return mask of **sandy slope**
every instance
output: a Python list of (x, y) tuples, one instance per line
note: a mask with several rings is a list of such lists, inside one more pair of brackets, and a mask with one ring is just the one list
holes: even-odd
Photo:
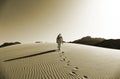
[[(64, 44), (61, 51), (63, 51), (65, 52), (64, 56), (67, 56), (66, 61), (62, 61), (60, 61), (61, 58), (59, 52), (57, 51), (50, 51), (51, 50), (56, 50), (56, 44), (48, 43), (43, 43), (37, 44), (37, 43), (35, 44), (24, 44), (6, 47), (0, 49), (0, 79), (77, 79), (83, 76), (83, 75), (87, 75), (89, 78), (90, 79), (120, 79), (120, 51), (118, 50), (108, 49), (95, 47), (82, 45), (72, 44)], [(69, 73), (74, 66), (78, 66), (79, 67), (78, 76), (71, 76)], [(18, 58), (22, 57), (24, 58), (7, 61), (5, 63), (5, 59), (6, 60), (17, 58)], [(70, 66), (66, 66), (66, 62), (68, 60), (70, 60)], [(44, 52), (46, 51), (48, 51), (50, 52), (48, 52), (44, 54), (39, 54)]]

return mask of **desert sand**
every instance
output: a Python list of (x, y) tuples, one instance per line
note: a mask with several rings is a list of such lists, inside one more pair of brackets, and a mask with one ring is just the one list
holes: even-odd
[[(58, 51), (57, 48), (57, 44), (53, 43), (36, 43), (32, 44), (23, 44), (10, 46), (2, 48), (0, 48), (0, 79), (79, 79), (77, 78), (81, 79), (81, 77), (85, 75), (88, 76), (89, 79), (120, 79), (120, 50), (109, 49), (96, 47), (84, 45), (71, 44), (67, 43), (63, 44), (61, 51)], [(77, 72), (76, 71), (77, 75), (71, 75), (69, 74), (71, 71), (73, 67), (75, 67), (76, 66), (79, 68)], [(67, 66), (67, 61), (70, 61), (69, 66)], [(65, 52), (62, 55), (61, 57), (61, 52)], [(64, 58), (65, 58), (65, 60), (61, 60)]]

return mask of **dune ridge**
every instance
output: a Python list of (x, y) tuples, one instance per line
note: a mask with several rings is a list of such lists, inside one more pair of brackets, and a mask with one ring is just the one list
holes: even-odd
[[(62, 49), (61, 51), (53, 51), (49, 53), (43, 54), (40, 54), (40, 52), (43, 53), (42, 52), (50, 50), (55, 49), (57, 48), (56, 44), (46, 43), (42, 44), (37, 44), (23, 45), (18, 45), (16, 51), (15, 47), (17, 46), (8, 47), (9, 48), (0, 49), (0, 58), (0, 78), (3, 79), (78, 79), (79, 76), (80, 79), (83, 75), (87, 75), (89, 78), (90, 79), (120, 79), (120, 72), (119, 68), (120, 62), (120, 51), (118, 50), (107, 49), (95, 47), (87, 46), (84, 45), (68, 44), (69, 43), (63, 44)], [(77, 71), (78, 76), (74, 76), (70, 75), (69, 73), (74, 66), (80, 67), (79, 68), (78, 73)], [(18, 59), (14, 61), (4, 62), (2, 62), (8, 59), (13, 59), (18, 57), (31, 56), (29, 55), (33, 55), (34, 56), (25, 58), (21, 59)], [(65, 61), (61, 61), (60, 58), (61, 60), (60, 54), (63, 50), (64, 52), (64, 56), (66, 56), (67, 57)], [(68, 60), (70, 60), (70, 66), (66, 66), (67, 59)], [(22, 48), (23, 48), (24, 45), (25, 49), (27, 50), (22, 50), (22, 54), (21, 51), (17, 51), (18, 50)], [(38, 53), (37, 51), (40, 51), (38, 55)], [(33, 50), (31, 49), (32, 47), (33, 49)], [(45, 48), (46, 47), (48, 48)], [(7, 54), (8, 53), (10, 54)]]

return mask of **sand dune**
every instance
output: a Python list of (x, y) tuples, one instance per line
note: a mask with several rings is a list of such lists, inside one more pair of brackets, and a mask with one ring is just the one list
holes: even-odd
[[(0, 49), (0, 79), (76, 79), (80, 78), (84, 75), (86, 75), (90, 78), (88, 79), (120, 79), (120, 51), (118, 50), (108, 49), (95, 47), (83, 45), (71, 44), (64, 44), (61, 51), (57, 51), (56, 48), (57, 48), (56, 44), (48, 43), (40, 43), (38, 44), (24, 44), (6, 47)], [(77, 73), (77, 76), (73, 76), (69, 74), (69, 73), (74, 66), (80, 67)], [(60, 57), (60, 54), (63, 50), (64, 52), (63, 56), (66, 57), (65, 61), (60, 61), (62, 57)], [(67, 66), (66, 61), (70, 60), (70, 66)]]

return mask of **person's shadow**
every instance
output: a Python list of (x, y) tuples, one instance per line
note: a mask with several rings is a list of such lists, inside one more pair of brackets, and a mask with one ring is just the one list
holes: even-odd
[(58, 50), (56, 49), (52, 49), (54, 50), (50, 50), (38, 53), (25, 56), (14, 58), (5, 60), (2, 62), (6, 62), (16, 60), (26, 58), (36, 56), (49, 53), (56, 52)]

